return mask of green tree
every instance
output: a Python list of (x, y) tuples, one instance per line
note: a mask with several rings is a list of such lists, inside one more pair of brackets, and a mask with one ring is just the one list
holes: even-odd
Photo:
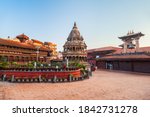
[(0, 68), (9, 68), (9, 62), (0, 62)]

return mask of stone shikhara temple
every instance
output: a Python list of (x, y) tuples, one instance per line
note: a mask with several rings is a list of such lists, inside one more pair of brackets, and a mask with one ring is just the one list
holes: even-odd
[(74, 25), (68, 37), (66, 42), (63, 47), (64, 47), (63, 55), (63, 59), (66, 60), (66, 59), (70, 62), (75, 61), (85, 64), (87, 64), (87, 53), (86, 48), (87, 50), (87, 45), (86, 45), (82, 36), (81, 36), (76, 24), (75, 22)]

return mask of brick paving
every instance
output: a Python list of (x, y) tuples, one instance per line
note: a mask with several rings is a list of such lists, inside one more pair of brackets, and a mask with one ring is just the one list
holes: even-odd
[[(16, 83), (12, 83), (0, 82), (0, 87), (2, 87), (4, 91), (5, 96), (4, 98), (8, 100), (11, 99), (11, 100), (15, 99), (23, 99), (27, 100), (29, 99), (34, 100), (32, 99), (41, 100), (71, 100), (87, 100), (115, 100), (115, 99), (119, 100), (123, 100), (127, 99), (132, 100), (134, 99), (137, 100), (141, 99), (142, 100), (150, 99), (150, 75), (146, 74), (134, 73), (127, 72), (113, 71), (103, 71), (99, 70), (95, 72), (94, 72), (92, 77), (89, 79), (83, 81), (67, 83)], [(2, 93), (0, 90), (0, 95), (1, 97)]]
[(0, 89), (0, 100), (3, 100), (4, 98), (4, 92), (1, 86)]

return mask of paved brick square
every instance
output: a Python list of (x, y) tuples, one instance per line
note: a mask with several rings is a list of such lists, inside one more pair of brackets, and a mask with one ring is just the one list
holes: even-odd
[(119, 100), (119, 99), (123, 100), (127, 99), (132, 100), (130, 99), (143, 100), (150, 99), (150, 74), (134, 73), (115, 71), (103, 71), (99, 70), (94, 72), (93, 71), (93, 76), (89, 79), (83, 81), (67, 83), (14, 83), (0, 82), (0, 99), (4, 99), (11, 100), (15, 99), (15, 100), (19, 99), (23, 100), (21, 99), (30, 100), (28, 99), (35, 100), (42, 99), (46, 100), (46, 99), (50, 100), (54, 99), (55, 100), (103, 100), (115, 100), (115, 99)]

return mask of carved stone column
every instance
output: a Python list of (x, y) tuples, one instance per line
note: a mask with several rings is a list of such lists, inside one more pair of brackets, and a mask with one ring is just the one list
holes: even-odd
[(127, 51), (127, 43), (128, 42), (124, 41), (124, 48), (123, 52), (126, 53)]
[(139, 52), (139, 38), (136, 38), (135, 40), (136, 48), (136, 52)]

